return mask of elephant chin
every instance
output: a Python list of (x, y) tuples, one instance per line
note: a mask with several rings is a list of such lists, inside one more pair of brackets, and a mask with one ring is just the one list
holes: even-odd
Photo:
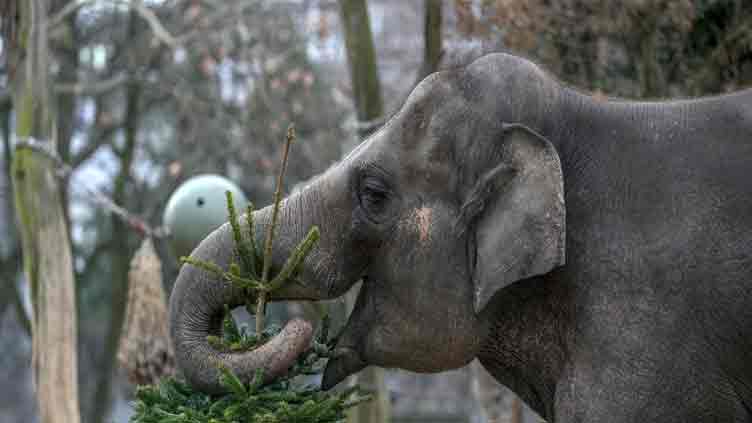
[(339, 348), (335, 351), (335, 355), (327, 363), (324, 373), (321, 386), (323, 390), (329, 390), (350, 375), (355, 373), (365, 368), (367, 364), (354, 349), (348, 348)]

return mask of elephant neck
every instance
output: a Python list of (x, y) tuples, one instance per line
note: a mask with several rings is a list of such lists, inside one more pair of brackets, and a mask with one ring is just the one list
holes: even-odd
[(555, 271), (546, 275), (519, 281), (497, 293), (482, 312), (480, 316), (484, 326), (485, 334), (478, 356), (480, 362), (496, 380), (509, 388), (547, 421), (553, 421), (553, 408), (556, 385), (568, 359), (567, 341), (572, 314), (569, 310), (566, 289), (558, 284), (555, 277)]

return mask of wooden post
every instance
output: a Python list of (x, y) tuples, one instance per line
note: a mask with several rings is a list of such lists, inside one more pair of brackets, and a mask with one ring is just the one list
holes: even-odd
[(20, 21), (16, 27), (16, 51), (12, 79), (15, 90), (14, 101), (16, 112), (16, 134), (20, 143), (13, 156), (12, 173), (16, 211), (20, 225), (25, 276), (31, 288), (33, 309), (32, 321), (33, 351), (32, 363), (40, 417), (42, 423), (76, 423), (80, 421), (78, 396), (75, 292), (70, 245), (60, 195), (57, 164), (51, 153), (56, 151), (55, 122), (49, 77), (49, 52), (47, 41), (46, 21), (49, 5), (47, 0), (17, 0)]

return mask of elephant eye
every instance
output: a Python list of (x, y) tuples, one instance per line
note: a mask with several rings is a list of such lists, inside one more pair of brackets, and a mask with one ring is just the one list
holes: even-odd
[(371, 176), (368, 176), (363, 178), (360, 185), (359, 196), (360, 203), (364, 210), (372, 217), (376, 217), (384, 212), (388, 203), (390, 193), (385, 183), (379, 178)]

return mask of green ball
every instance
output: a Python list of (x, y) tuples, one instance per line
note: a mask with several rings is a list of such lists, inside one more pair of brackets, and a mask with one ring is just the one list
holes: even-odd
[(230, 191), (233, 196), (233, 201), (238, 214), (242, 214), (249, 202), (239, 187), (228, 179), (217, 175), (207, 174), (193, 177), (187, 180), (174, 191), (168, 200), (163, 217), (163, 222), (170, 232), (169, 242), (173, 251), (177, 257), (188, 256), (208, 234), (228, 220), (228, 215), (226, 197), (226, 191)]

